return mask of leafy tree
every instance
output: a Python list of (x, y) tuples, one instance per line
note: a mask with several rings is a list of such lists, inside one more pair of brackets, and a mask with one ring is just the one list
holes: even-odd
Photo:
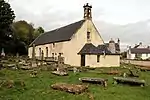
[(4, 39), (4, 37), (9, 36), (11, 33), (10, 25), (12, 24), (15, 17), (14, 11), (11, 9), (10, 4), (5, 2), (4, 0), (0, 0), (0, 39)]
[(36, 28), (35, 30), (34, 25), (33, 23), (29, 23), (23, 20), (24, 21), (18, 21), (13, 23), (12, 27), (13, 27), (14, 36), (16, 39), (21, 41), (25, 43), (27, 46), (35, 39), (42, 33), (44, 33), (44, 29), (41, 27)]
[(32, 25), (27, 23), (26, 21), (16, 21), (18, 22), (14, 22), (12, 26), (13, 26), (14, 36), (15, 38), (23, 42), (25, 42), (25, 44), (29, 45), (32, 41), (33, 39), (34, 29)]
[(34, 30), (33, 39), (36, 39), (40, 34), (45, 32), (43, 28), (42, 27), (38, 27), (38, 28)]
[(39, 33), (44, 33), (45, 32), (43, 28), (41, 27), (38, 28)]

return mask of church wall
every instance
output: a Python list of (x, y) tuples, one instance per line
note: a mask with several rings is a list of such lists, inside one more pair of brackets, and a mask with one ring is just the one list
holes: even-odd
[[(73, 35), (71, 40), (72, 41), (70, 41), (65, 44), (64, 45), (63, 51), (65, 52), (66, 51), (68, 52), (64, 53), (65, 59), (65, 63), (70, 64), (74, 66), (80, 66), (81, 62), (81, 55), (76, 54), (82, 49), (86, 42), (87, 44), (88, 42), (92, 43), (96, 46), (100, 44), (103, 44), (104, 43), (98, 32), (96, 30), (91, 20), (86, 20), (86, 21), (83, 25), (77, 32), (78, 33), (74, 34), (74, 37)], [(90, 35), (91, 41), (88, 41), (87, 38), (87, 32), (90, 27)]]
[(99, 62), (96, 60), (98, 60), (97, 55), (86, 55), (86, 61), (85, 59), (86, 65), (86, 66), (95, 67), (119, 67), (120, 65), (120, 56), (118, 55), (107, 55), (103, 56), (105, 55), (100, 55), (99, 58)]
[[(92, 43), (96, 46), (97, 46), (104, 43), (103, 40), (98, 32), (95, 27), (92, 21), (90, 20), (86, 20), (80, 29), (79, 28), (75, 35), (73, 35), (71, 40), (70, 41), (60, 42), (53, 44), (53, 43), (41, 45), (36, 46), (35, 49), (36, 57), (39, 57), (40, 55), (40, 49), (39, 51), (40, 47), (42, 52), (42, 49), (44, 53), (44, 57), (47, 57), (46, 50), (46, 46), (48, 49), (48, 57), (52, 57), (53, 56), (52, 53), (54, 53), (54, 56), (57, 57), (59, 53), (63, 53), (63, 55), (61, 56), (65, 57), (64, 60), (66, 64), (69, 64), (75, 66), (80, 66), (81, 62), (81, 55), (78, 55), (78, 52), (82, 49), (86, 42), (87, 43)], [(95, 64), (99, 66), (100, 65), (94, 62), (97, 60), (93, 60), (96, 59), (95, 56), (90, 56), (93, 57), (95, 58), (94, 59), (87, 59), (89, 61), (86, 61), (88, 66), (89, 64), (93, 66), (95, 65)], [(32, 47), (29, 48), (29, 54), (28, 52), (30, 59), (32, 56)], [(87, 38), (87, 31), (90, 31), (90, 42)], [(114, 57), (113, 59), (115, 59)], [(101, 64), (100, 66), (102, 66)]]
[[(36, 46), (35, 49), (35, 55), (36, 57), (40, 57), (40, 48), (42, 52), (43, 50), (44, 56), (45, 57), (52, 57), (54, 53), (54, 57), (56, 57), (60, 54), (58, 53), (62, 53), (63, 43), (64, 42), (56, 42), (58, 43), (53, 43), (41, 45)], [(31, 46), (28, 50), (29, 53), (28, 54), (29, 58), (33, 57), (32, 56), (32, 48)], [(48, 55), (47, 52), (47, 48), (48, 50)]]

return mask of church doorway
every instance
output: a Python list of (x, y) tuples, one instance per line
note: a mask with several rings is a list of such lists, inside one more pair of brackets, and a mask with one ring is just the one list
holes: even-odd
[(81, 66), (85, 66), (85, 55), (81, 55)]

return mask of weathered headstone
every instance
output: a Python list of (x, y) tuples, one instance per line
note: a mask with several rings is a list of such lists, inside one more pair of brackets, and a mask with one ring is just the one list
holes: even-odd
[(35, 44), (33, 44), (32, 51), (32, 59), (31, 66), (33, 67), (37, 67), (35, 55)]
[(80, 70), (75, 67), (73, 69), (74, 74), (75, 73), (78, 73), (79, 71)]
[(41, 65), (43, 65), (44, 55), (44, 53), (42, 49), (41, 56)]
[(1, 55), (2, 56), (4, 57), (5, 55), (4, 48), (2, 48)]
[(32, 51), (32, 60), (35, 60), (35, 44), (33, 44)]
[(19, 57), (19, 53), (16, 53), (16, 57), (18, 58)]

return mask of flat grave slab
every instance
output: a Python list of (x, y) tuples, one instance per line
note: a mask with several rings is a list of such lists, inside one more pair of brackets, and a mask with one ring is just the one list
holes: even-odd
[(119, 77), (115, 77), (113, 78), (114, 82), (119, 83), (132, 85), (136, 85), (145, 86), (145, 82), (146, 84), (145, 80), (141, 80), (133, 78), (129, 78)]
[(67, 76), (69, 74), (67, 72), (55, 71), (54, 71), (51, 73), (59, 76)]
[(88, 86), (84, 85), (77, 85), (73, 84), (61, 83), (57, 83), (50, 86), (53, 88), (53, 89), (67, 92), (75, 94), (79, 94), (85, 92), (88, 88)]
[(84, 83), (88, 83), (97, 84), (102, 84), (105, 88), (107, 85), (107, 83), (108, 79), (99, 78), (87, 77), (83, 77), (78, 79)]

